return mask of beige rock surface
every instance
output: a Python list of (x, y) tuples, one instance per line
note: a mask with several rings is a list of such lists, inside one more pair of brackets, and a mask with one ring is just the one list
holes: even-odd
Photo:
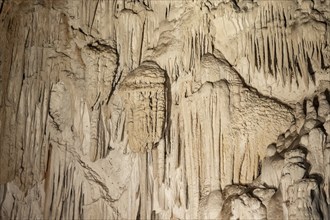
[(0, 219), (330, 219), (330, 0), (303, 1), (233, 0), (163, 0), (0, 0)]

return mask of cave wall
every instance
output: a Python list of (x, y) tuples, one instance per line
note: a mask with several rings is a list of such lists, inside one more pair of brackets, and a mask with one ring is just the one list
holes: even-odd
[(329, 0), (279, 1), (129, 0), (0, 0), (0, 216), (4, 219), (216, 219), (227, 219), (326, 219), (330, 217), (330, 63)]

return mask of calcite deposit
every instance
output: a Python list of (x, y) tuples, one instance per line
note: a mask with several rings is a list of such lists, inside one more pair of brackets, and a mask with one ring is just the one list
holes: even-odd
[(330, 219), (330, 0), (324, 0), (107, 0), (0, 0), (0, 219), (302, 219)]

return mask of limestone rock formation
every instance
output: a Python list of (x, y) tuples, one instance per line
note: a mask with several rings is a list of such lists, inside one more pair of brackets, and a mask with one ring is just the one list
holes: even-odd
[(265, 0), (165, 0), (0, 0), (0, 219), (330, 219), (330, 0), (271, 1)]

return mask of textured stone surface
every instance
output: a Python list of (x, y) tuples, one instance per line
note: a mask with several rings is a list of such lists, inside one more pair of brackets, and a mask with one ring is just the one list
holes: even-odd
[(330, 213), (330, 26), (330, 0), (281, 1), (167, 0), (0, 0), (0, 219), (286, 219), (330, 219)]

